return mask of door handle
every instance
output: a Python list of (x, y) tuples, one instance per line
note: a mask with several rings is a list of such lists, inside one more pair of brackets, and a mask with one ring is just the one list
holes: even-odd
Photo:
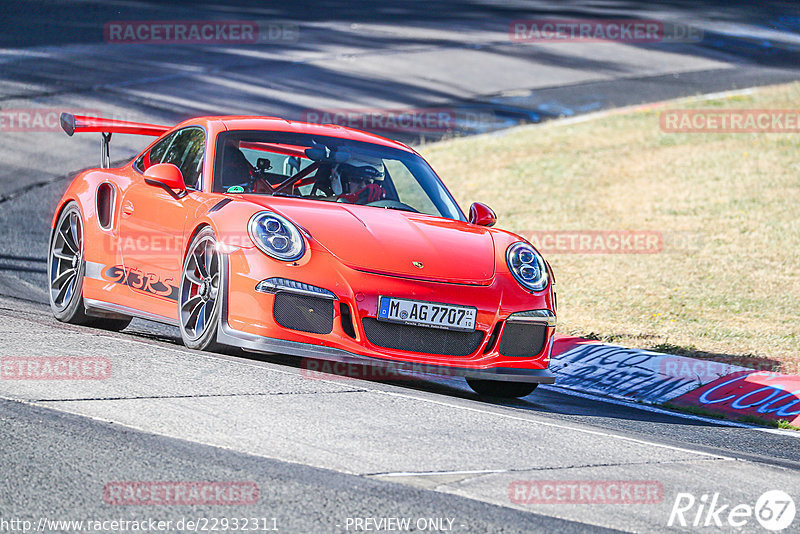
[(123, 203), (122, 208), (122, 213), (124, 217), (128, 217), (132, 215), (134, 212), (134, 206), (132, 202), (128, 200), (127, 200)]

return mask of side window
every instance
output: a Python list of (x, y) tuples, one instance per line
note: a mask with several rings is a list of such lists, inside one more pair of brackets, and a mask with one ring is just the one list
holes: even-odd
[(205, 149), (205, 132), (199, 128), (189, 127), (178, 132), (174, 140), (169, 146), (161, 161), (163, 163), (170, 163), (176, 165), (181, 171), (187, 187), (194, 189), (200, 189), (200, 180)]
[(155, 144), (152, 148), (137, 159), (134, 165), (139, 171), (143, 172), (151, 166), (162, 162), (163, 156), (173, 141), (180, 132), (176, 132), (166, 137)]

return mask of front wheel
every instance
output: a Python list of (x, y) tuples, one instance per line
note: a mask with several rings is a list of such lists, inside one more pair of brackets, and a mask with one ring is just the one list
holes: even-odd
[(467, 382), (472, 389), (477, 393), (482, 396), (502, 398), (521, 398), (530, 394), (537, 388), (538, 384), (534, 383), (514, 382), (467, 378)]
[(188, 250), (184, 263), (179, 296), (179, 321), (182, 340), (188, 348), (213, 351), (221, 348), (216, 339), (221, 313), (221, 292), (222, 263), (213, 229), (205, 226), (194, 238)]

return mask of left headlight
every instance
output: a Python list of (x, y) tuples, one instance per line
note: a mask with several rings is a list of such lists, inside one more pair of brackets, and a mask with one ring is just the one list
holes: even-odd
[(305, 243), (297, 227), (285, 218), (272, 212), (264, 211), (255, 214), (250, 220), (248, 225), (249, 235), (258, 248), (266, 254), (278, 260), (285, 261), (293, 261), (302, 257), (305, 251)]
[(529, 244), (522, 242), (517, 242), (508, 247), (506, 256), (508, 267), (515, 278), (523, 287), (531, 291), (541, 291), (547, 287), (548, 281), (548, 272), (544, 260), (538, 252)]

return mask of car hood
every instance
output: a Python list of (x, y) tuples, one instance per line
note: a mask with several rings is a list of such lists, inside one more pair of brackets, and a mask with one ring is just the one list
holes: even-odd
[(397, 210), (319, 201), (300, 201), (272, 197), (268, 203), (259, 203), (287, 217), (305, 230), (317, 241), (347, 266), (362, 271), (427, 280), (482, 285), (491, 283), (495, 269), (494, 241), (490, 230), (464, 222)]

